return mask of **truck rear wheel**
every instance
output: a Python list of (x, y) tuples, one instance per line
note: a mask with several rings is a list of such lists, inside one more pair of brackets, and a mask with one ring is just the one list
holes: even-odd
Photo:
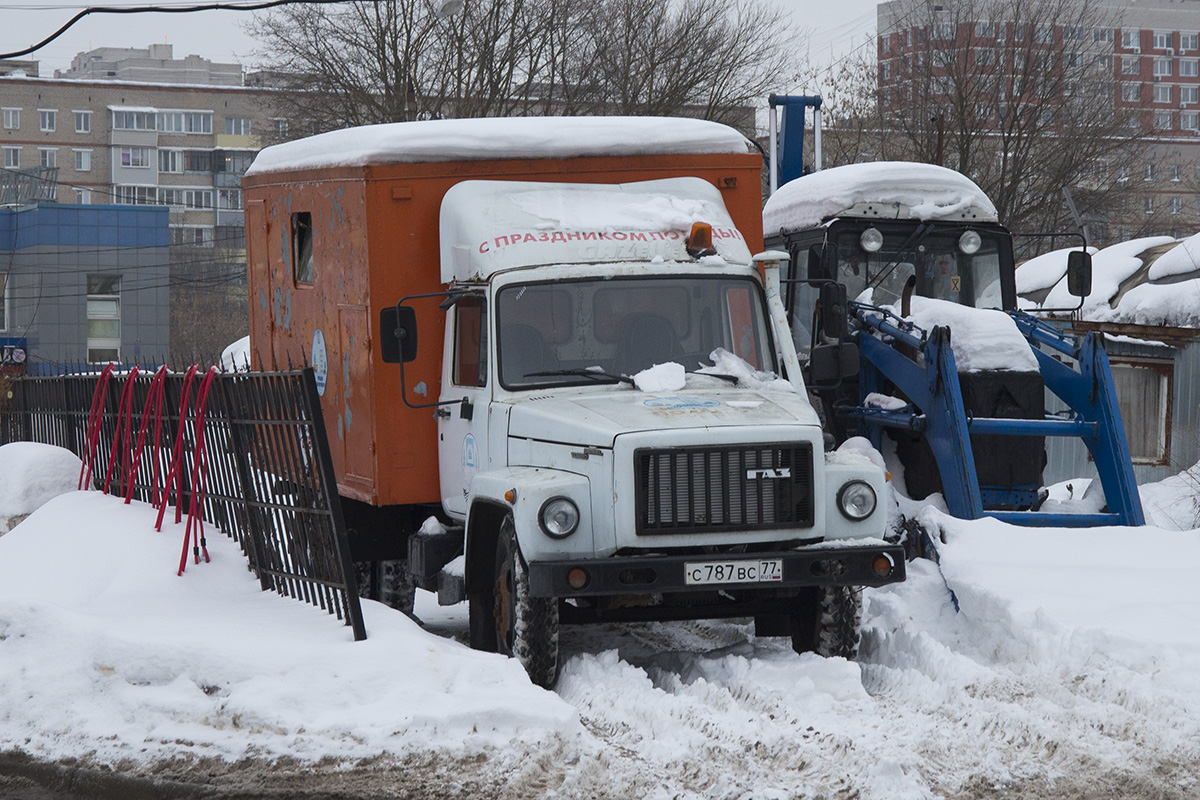
[(530, 596), (528, 577), (520, 556), (513, 519), (507, 516), (500, 528), (496, 551), (492, 605), (496, 651), (514, 657), (523, 665), (533, 683), (548, 689), (556, 683), (559, 669), (558, 648), (559, 621), (558, 604), (556, 598), (538, 598)]
[(836, 585), (817, 588), (812, 592), (801, 593), (791, 619), (793, 649), (799, 653), (814, 652), (824, 657), (841, 657), (852, 660), (858, 655), (862, 606), (861, 591), (849, 586)]

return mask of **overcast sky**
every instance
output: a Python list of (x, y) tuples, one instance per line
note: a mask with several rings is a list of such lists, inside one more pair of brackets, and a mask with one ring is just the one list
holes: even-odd
[[(175, 57), (197, 54), (214, 61), (247, 63), (256, 43), (244, 34), (239, 24), (251, 17), (249, 12), (214, 11), (188, 14), (91, 15), (78, 22), (62, 36), (41, 50), (21, 58), (40, 61), (41, 76), (52, 77), (55, 69), (66, 69), (77, 53), (100, 47), (145, 47), (153, 42), (173, 44)], [(799, 25), (810, 31), (813, 57), (823, 62), (837, 57), (863, 42), (865, 35), (875, 30), (875, 0), (842, 0), (836, 3), (815, 3), (810, 0), (776, 0), (793, 13)], [(60, 0), (0, 0), (0, 52), (11, 52), (31, 46), (50, 35), (75, 14), (89, 5)], [(97, 0), (91, 5), (147, 5), (126, 0)], [(156, 5), (192, 5), (202, 0), (157, 0)]]

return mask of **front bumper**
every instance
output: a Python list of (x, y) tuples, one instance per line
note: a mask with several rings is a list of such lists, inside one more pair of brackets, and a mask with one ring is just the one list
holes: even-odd
[[(841, 585), (877, 587), (906, 580), (904, 549), (900, 545), (856, 546), (822, 545), (778, 552), (699, 555), (624, 556), (566, 561), (530, 561), (528, 571), (531, 595), (538, 597), (571, 597), (713, 591), (719, 589), (797, 589), (810, 586)], [(764, 559), (782, 559), (782, 579), (750, 583), (690, 585), (685, 580), (685, 562), (756, 563)], [(567, 581), (568, 573), (578, 567), (587, 573), (588, 581), (582, 589), (573, 589)], [(872, 567), (873, 560), (879, 555), (887, 555), (892, 561), (892, 571), (885, 576), (878, 575)]]

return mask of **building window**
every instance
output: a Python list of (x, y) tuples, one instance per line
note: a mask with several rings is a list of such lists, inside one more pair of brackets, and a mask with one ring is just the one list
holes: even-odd
[(255, 153), (243, 151), (224, 151), (224, 156), (216, 162), (217, 171), (238, 175), (243, 175), (252, 163)]
[(151, 166), (151, 149), (142, 147), (121, 147), (119, 150), (120, 162), (121, 166), (135, 168), (147, 168)]
[(155, 114), (151, 112), (129, 111), (112, 111), (112, 126), (114, 130), (155, 130)]
[(178, 150), (158, 149), (159, 171), (167, 173), (182, 173), (184, 170), (184, 156), (183, 151)]
[(212, 134), (212, 112), (168, 111), (155, 114), (157, 130), (165, 133)]
[(459, 300), (455, 305), (455, 338), (453, 383), (460, 386), (477, 387), (485, 386), (487, 382), (487, 338), (486, 305), (482, 297), (469, 295)]
[(1121, 58), (1121, 70), (1122, 74), (1129, 74), (1134, 75), (1139, 74), (1139, 69), (1140, 65), (1138, 56), (1123, 55)]
[(1196, 33), (1180, 33), (1180, 51), (1192, 51), (1200, 49), (1200, 36)]
[(212, 247), (214, 240), (214, 232), (212, 227), (194, 226), (172, 226), (170, 232), (172, 245), (183, 245), (199, 247)]
[(20, 147), (3, 147), (4, 159), (4, 168), (20, 169)]
[(1169, 457), (1169, 444), (1167, 436), (1167, 422), (1169, 418), (1173, 377), (1173, 364), (1168, 361), (1146, 360), (1142, 361), (1114, 361), (1111, 365), (1118, 405), (1122, 414), (1127, 440), (1134, 463), (1147, 464), (1167, 464)]
[(1172, 127), (1172, 119), (1173, 113), (1170, 111), (1155, 111), (1153, 117), (1153, 125), (1156, 130), (1170, 130)]
[(1154, 213), (1154, 196), (1148, 195), (1143, 198), (1144, 213), (1149, 215)]
[(20, 113), (21, 109), (17, 108), (2, 108), (3, 129), (14, 130), (20, 128)]
[(886, 80), (890, 79), (891, 75), (891, 66), (890, 62), (884, 62), (881, 66), (881, 71), (882, 79)]
[(292, 258), (294, 273), (294, 279), (297, 284), (304, 283), (312, 284), (315, 279), (315, 270), (313, 248), (313, 232), (312, 221), (310, 212), (293, 213), (291, 217), (292, 227)]
[(975, 50), (975, 63), (978, 65), (990, 65), (994, 63), (994, 50), (989, 48), (980, 48)]
[(57, 148), (39, 148), (39, 158), (40, 166), (47, 168), (53, 168), (57, 166)]
[(87, 275), (87, 358), (90, 363), (101, 363), (120, 360), (121, 320), (120, 276), (102, 275)]
[(1126, 102), (1135, 103), (1139, 101), (1140, 95), (1140, 84), (1132, 83), (1125, 83), (1121, 85), (1122, 95), (1122, 100)]
[(1169, 210), (1171, 214), (1179, 214), (1182, 210), (1182, 199), (1178, 197), (1172, 197), (1169, 201)]
[(1063, 41), (1070, 41), (1081, 42), (1085, 40), (1086, 28), (1082, 26), (1063, 26)]
[(1192, 86), (1180, 87), (1180, 102), (1183, 104), (1194, 104), (1200, 101), (1200, 87)]
[(1171, 39), (1172, 37), (1170, 32), (1155, 31), (1153, 34), (1153, 45), (1154, 49), (1169, 49), (1171, 46)]
[(1138, 49), (1140, 45), (1139, 38), (1139, 30), (1123, 30), (1121, 44), (1122, 48), (1129, 49)]
[(276, 118), (272, 120), (275, 135), (279, 137), (283, 137), (287, 135), (288, 129), (288, 119)]
[(1172, 74), (1171, 59), (1168, 57), (1160, 57), (1153, 60), (1153, 74), (1158, 77), (1169, 76)]
[(1180, 126), (1182, 130), (1196, 131), (1200, 130), (1200, 112), (1192, 111), (1181, 112), (1180, 119)]
[(1114, 30), (1111, 28), (1095, 28), (1093, 31), (1093, 41), (1096, 43), (1113, 43), (1114, 39)]
[(1182, 180), (1182, 167), (1179, 165), (1169, 165), (1169, 177), (1171, 181), (1178, 182)]
[(190, 172), (212, 172), (212, 160), (210, 151), (186, 151), (185, 158), (185, 171)]
[(56, 110), (48, 109), (39, 109), (40, 130), (44, 132), (54, 132), (56, 129), (56, 118), (57, 114)]
[(81, 172), (86, 172), (91, 170), (91, 158), (92, 150), (78, 149), (74, 151), (75, 170)]
[(91, 203), (91, 190), (86, 188), (76, 188), (74, 192), (76, 204), (86, 205)]
[(251, 121), (249, 118), (231, 117), (225, 119), (225, 133), (229, 135), (245, 135), (247, 136), (251, 134)]
[(1171, 102), (1171, 86), (1158, 84), (1153, 87), (1154, 97), (1154, 102), (1159, 103), (1167, 103)]
[(130, 205), (158, 205), (158, 198), (157, 187), (150, 186), (120, 185), (115, 187), (114, 200), (115, 204)]
[(1054, 41), (1054, 26), (1046, 24), (1037, 24), (1034, 30), (1034, 44), (1052, 44)]
[(186, 208), (193, 209), (213, 209), (212, 190), (191, 189), (183, 190), (183, 204)]
[(242, 193), (240, 189), (220, 189), (218, 192), (218, 208), (224, 210), (240, 210), (243, 208), (242, 203)]
[(1180, 61), (1179, 75), (1183, 77), (1195, 77), (1200, 76), (1200, 63), (1195, 59), (1185, 59)]
[(991, 21), (981, 21), (983, 20), (975, 22), (975, 36), (981, 38), (994, 38), (994, 29)]
[(74, 111), (75, 133), (91, 133), (91, 111)]
[(937, 40), (952, 40), (955, 36), (955, 26), (951, 23), (936, 23), (933, 27), (933, 38)]

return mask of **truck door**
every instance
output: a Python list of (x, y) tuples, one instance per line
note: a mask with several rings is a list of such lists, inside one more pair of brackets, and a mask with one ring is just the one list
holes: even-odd
[(439, 463), (441, 495), (444, 508), (448, 514), (466, 516), (467, 498), (473, 478), (481, 469), (487, 469), (487, 426), (490, 395), (488, 367), (488, 323), (485, 297), (469, 295), (460, 299), (453, 308), (446, 343), (444, 362), (444, 374), (440, 402), (467, 400), (457, 405), (447, 405), (438, 407)]

